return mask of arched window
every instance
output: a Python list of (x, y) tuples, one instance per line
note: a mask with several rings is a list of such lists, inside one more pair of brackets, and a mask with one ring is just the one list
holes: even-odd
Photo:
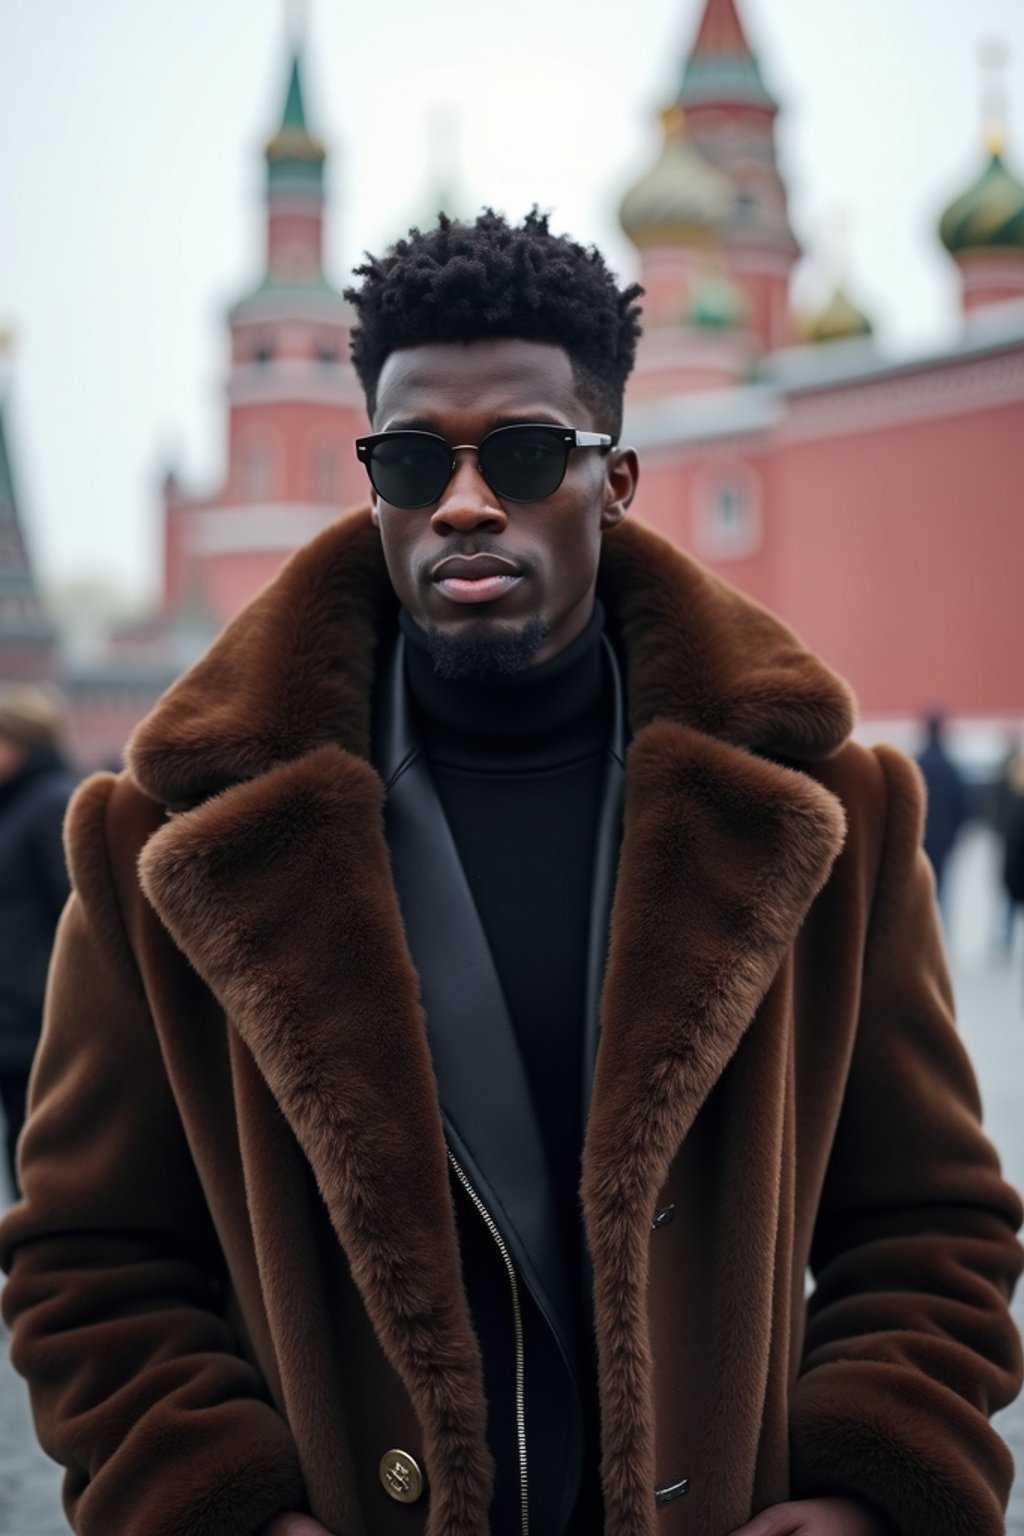
[(313, 484), (314, 482), (314, 497), (318, 502), (332, 504), (337, 500), (338, 456), (336, 449), (332, 446), (320, 446), (315, 450)]
[(260, 439), (249, 439), (243, 450), (243, 491), (246, 499), (255, 502), (262, 502), (271, 498), (274, 492), (274, 471), (273, 454), (270, 444)]
[(735, 215), (736, 223), (742, 227), (750, 227), (754, 222), (756, 211), (756, 201), (752, 193), (748, 190), (744, 190), (737, 193), (735, 203)]
[(756, 552), (761, 542), (761, 502), (759, 477), (749, 465), (738, 463), (711, 467), (700, 476), (695, 486), (695, 529), (697, 553), (712, 560), (728, 560), (748, 557)]

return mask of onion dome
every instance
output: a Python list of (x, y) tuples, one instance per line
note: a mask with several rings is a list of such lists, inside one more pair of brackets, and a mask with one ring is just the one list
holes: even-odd
[(841, 285), (837, 285), (831, 299), (821, 311), (811, 319), (807, 327), (807, 341), (815, 343), (852, 339), (871, 336), (873, 329), (871, 321), (850, 299)]
[(743, 326), (749, 318), (749, 304), (743, 290), (726, 275), (716, 271), (707, 271), (698, 276), (691, 290), (686, 312), (686, 323), (697, 328), (712, 330), (724, 330)]
[(940, 219), (939, 232), (943, 244), (954, 256), (970, 251), (994, 249), (1024, 250), (1024, 186), (1005, 165), (1000, 147), (997, 143), (984, 170), (971, 187), (949, 205)]
[(677, 107), (662, 113), (664, 139), (661, 152), (653, 167), (625, 196), (620, 206), (620, 222), (625, 232), (637, 247), (668, 243), (703, 243), (729, 215), (735, 200), (733, 183), (705, 159), (684, 131), (682, 114)]

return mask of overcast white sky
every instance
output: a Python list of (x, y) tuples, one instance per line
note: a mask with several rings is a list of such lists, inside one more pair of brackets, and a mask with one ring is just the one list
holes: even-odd
[[(216, 482), (222, 465), (224, 309), (257, 275), (261, 249), (261, 147), (281, 108), (286, 57), (284, 0), (0, 0), (0, 323), (17, 334), (8, 428), (35, 558), (47, 582), (93, 573), (150, 590), (157, 580), (157, 480), (169, 456), (195, 486)], [(602, 246), (623, 275), (633, 274), (633, 255), (617, 226), (617, 200), (657, 152), (656, 110), (670, 98), (704, 0), (310, 0), (306, 70), (308, 113), (331, 149), (328, 267), (339, 283), (364, 247), (376, 248), (423, 213), (429, 115), (441, 103), (459, 112), (463, 188), (471, 206), (488, 200), (518, 216), (534, 201), (554, 209), (556, 225)], [(813, 257), (845, 225), (849, 289), (874, 317), (884, 346), (901, 354), (942, 344), (956, 328), (956, 274), (933, 234), (937, 213), (982, 167), (979, 41), (999, 35), (1009, 43), (1010, 162), (1024, 175), (1024, 0), (739, 0), (769, 87), (783, 101), (777, 134), (795, 229)], [(810, 263), (801, 276), (805, 294), (822, 279)]]

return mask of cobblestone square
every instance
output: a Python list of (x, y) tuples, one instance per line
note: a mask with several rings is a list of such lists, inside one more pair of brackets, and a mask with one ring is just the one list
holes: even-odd
[[(958, 853), (951, 897), (950, 948), (956, 982), (961, 1028), (981, 1081), (988, 1130), (1003, 1156), (1007, 1177), (1024, 1189), (1024, 933), (1018, 933), (1016, 953), (1011, 957), (996, 956), (993, 946), (1000, 921), (994, 879), (995, 851), (983, 834), (970, 837)], [(0, 1536), (68, 1536), (60, 1505), (60, 1472), (37, 1446), (29, 1424), (24, 1386), (7, 1363), (7, 1335), (0, 1333), (3, 1355), (0, 1365)], [(1024, 1400), (1020, 1400), (995, 1421), (1014, 1454), (1019, 1472), (1006, 1526), (1010, 1536), (1024, 1536)], [(1015, 1300), (1017, 1321), (1024, 1329), (1024, 1286)]]

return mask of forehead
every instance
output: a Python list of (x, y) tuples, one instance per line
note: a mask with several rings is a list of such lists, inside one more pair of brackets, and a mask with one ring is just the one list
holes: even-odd
[(567, 425), (586, 426), (590, 417), (577, 392), (569, 357), (563, 348), (553, 344), (515, 339), (489, 339), (469, 342), (437, 342), (398, 350), (388, 355), (379, 377), (374, 424), (378, 430), (386, 430), (394, 421), (463, 419), (479, 422), (540, 414), (562, 418)]

